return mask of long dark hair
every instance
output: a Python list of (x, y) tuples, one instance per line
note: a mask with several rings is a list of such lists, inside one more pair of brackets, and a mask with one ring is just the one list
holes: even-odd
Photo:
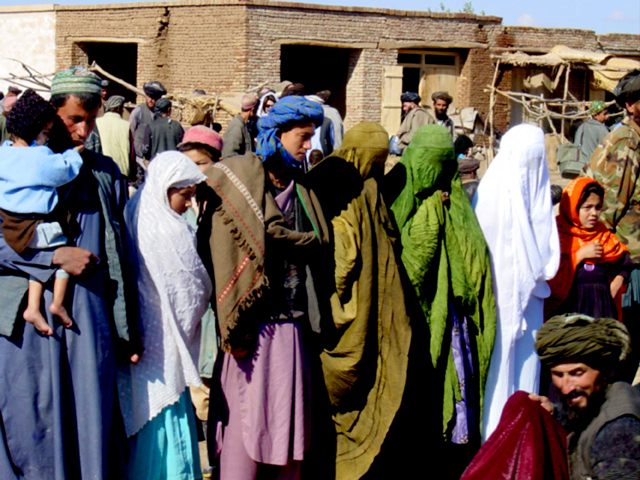
[(582, 192), (578, 202), (577, 208), (579, 211), (581, 207), (586, 201), (592, 193), (596, 194), (600, 199), (602, 203), (604, 195), (604, 190), (602, 186), (598, 183), (591, 183), (586, 186)]

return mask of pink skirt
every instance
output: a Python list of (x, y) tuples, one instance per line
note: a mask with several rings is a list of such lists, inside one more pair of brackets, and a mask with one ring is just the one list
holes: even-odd
[(221, 478), (256, 478), (249, 472), (256, 471), (256, 465), (242, 465), (248, 463), (286, 466), (302, 460), (310, 438), (310, 374), (309, 359), (303, 345), (300, 324), (296, 321), (276, 323), (264, 323), (260, 325), (256, 349), (252, 357), (237, 359), (225, 353), (221, 374), (221, 388), (228, 411), (227, 421), (218, 421), (216, 426), (215, 451), (221, 455)]

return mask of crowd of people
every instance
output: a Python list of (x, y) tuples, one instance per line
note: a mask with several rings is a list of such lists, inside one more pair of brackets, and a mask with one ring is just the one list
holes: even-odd
[[(55, 74), (49, 101), (31, 90), (16, 93), (6, 117), (7, 140), (0, 147), (0, 219), (0, 477), (4, 479), (220, 479), (224, 480), (385, 478), (398, 474), (450, 479), (607, 479), (640, 477), (640, 390), (632, 385), (638, 366), (640, 287), (639, 187), (640, 155), (640, 70), (625, 75), (614, 93), (625, 119), (595, 147), (586, 172), (563, 189), (556, 217), (542, 128), (526, 124), (514, 126), (502, 137), (499, 152), (480, 181), (471, 139), (458, 133), (446, 112), (453, 99), (446, 91), (432, 94), (433, 110), (423, 107), (418, 93), (403, 93), (404, 121), (394, 137), (376, 122), (361, 122), (345, 132), (339, 112), (329, 104), (331, 91), (306, 92), (303, 85), (288, 82), (243, 96), (240, 111), (223, 132), (200, 124), (183, 130), (159, 81), (144, 84), (145, 101), (123, 120), (125, 98), (107, 93), (102, 79), (81, 67)], [(588, 111), (599, 123), (604, 111), (596, 101)], [(400, 158), (385, 174), (391, 148)], [(579, 138), (593, 140), (588, 120)], [(200, 459), (201, 442), (206, 441), (207, 459)]]

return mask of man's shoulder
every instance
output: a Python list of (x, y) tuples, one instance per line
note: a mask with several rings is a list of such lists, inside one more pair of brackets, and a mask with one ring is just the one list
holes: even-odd
[(110, 125), (125, 126), (129, 127), (129, 122), (116, 113), (112, 112), (107, 112), (102, 116), (97, 118), (96, 122), (97, 126), (109, 124)]
[(598, 416), (594, 421), (601, 423), (601, 427), (621, 417), (628, 416), (634, 417), (640, 421), (640, 390), (625, 382), (615, 382), (608, 387), (605, 399)]
[(81, 153), (83, 159), (90, 167), (94, 171), (102, 172), (113, 176), (114, 178), (119, 177), (119, 170), (112, 158), (88, 149), (84, 149)]
[(607, 416), (606, 421), (598, 431), (591, 448), (591, 465), (594, 472), (599, 478), (636, 478), (640, 471), (640, 390), (624, 382), (617, 382), (609, 387), (603, 413)]
[(637, 147), (640, 140), (640, 132), (630, 124), (627, 118), (623, 123), (609, 133), (602, 143), (608, 143), (614, 146), (621, 144), (628, 144)]

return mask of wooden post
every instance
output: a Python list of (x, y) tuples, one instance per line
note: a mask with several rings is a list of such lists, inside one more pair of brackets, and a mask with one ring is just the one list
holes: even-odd
[(490, 164), (494, 157), (494, 117), (495, 95), (496, 83), (500, 65), (500, 61), (498, 58), (496, 65), (492, 82), (492, 87), (490, 95), (490, 99), (489, 122), (490, 126), (489, 147), (487, 158), (487, 164)]
[(145, 95), (143, 90), (136, 87), (121, 79), (109, 73), (102, 68), (94, 61), (88, 69), (90, 71), (94, 71), (100, 73), (100, 75), (114, 82), (119, 84), (138, 95), (143, 96)]
[[(565, 77), (564, 91), (563, 98), (562, 113), (563, 117), (565, 114), (566, 106), (564, 102), (566, 102), (569, 90), (569, 79), (571, 68), (571, 64), (568, 62)], [(564, 143), (565, 135), (565, 121), (563, 118), (561, 121), (561, 137), (560, 141)]]

